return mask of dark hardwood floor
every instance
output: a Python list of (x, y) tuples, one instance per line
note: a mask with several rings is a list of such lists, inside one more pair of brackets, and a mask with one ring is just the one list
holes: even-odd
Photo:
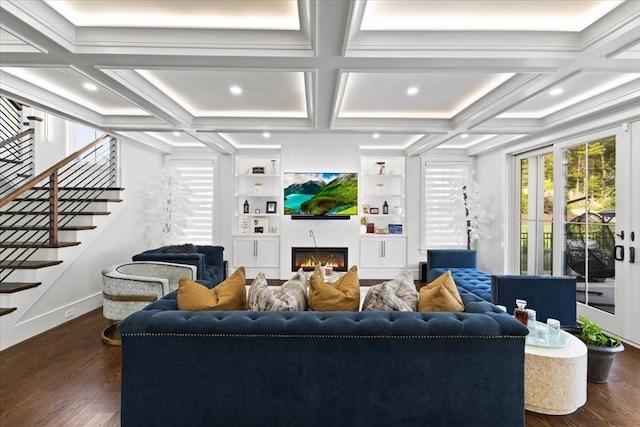
[[(103, 318), (101, 308), (89, 313), (22, 343), (0, 352), (0, 426), (22, 427), (41, 426), (95, 427), (120, 425), (120, 348), (106, 345), (101, 342), (100, 331), (110, 323)], [(551, 416), (526, 412), (526, 423), (527, 427), (598, 426), (640, 426), (640, 350), (627, 345), (625, 351), (618, 354), (608, 382), (604, 384), (588, 384), (588, 399), (586, 405), (568, 416)]]

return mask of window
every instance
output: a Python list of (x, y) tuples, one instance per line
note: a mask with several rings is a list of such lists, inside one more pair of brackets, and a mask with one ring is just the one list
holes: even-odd
[[(453, 223), (451, 213), (455, 206), (451, 196), (455, 189), (456, 185), (467, 178), (470, 170), (469, 161), (425, 161), (424, 166), (424, 196), (423, 247), (443, 249), (450, 248), (466, 248), (466, 234), (464, 230)], [(462, 205), (458, 209), (465, 209)]]
[(191, 190), (188, 198), (191, 209), (191, 213), (187, 218), (186, 225), (183, 229), (184, 237), (184, 241), (195, 244), (210, 245), (213, 241), (213, 227), (214, 223), (213, 212), (214, 188), (214, 164), (213, 160), (169, 160), (169, 167), (170, 170), (179, 174), (183, 183)]

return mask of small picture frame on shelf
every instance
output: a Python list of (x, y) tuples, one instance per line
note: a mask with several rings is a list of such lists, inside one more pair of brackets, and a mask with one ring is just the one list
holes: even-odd
[(266, 204), (266, 213), (269, 214), (275, 214), (277, 210), (277, 202), (275, 201), (267, 201)]
[(260, 214), (261, 212), (262, 211), (258, 208), (256, 208), (254, 212), (256, 214)]
[(265, 172), (264, 167), (259, 167), (255, 166), (257, 167), (252, 167), (252, 173), (255, 174), (264, 174)]
[(268, 220), (265, 218), (254, 218), (253, 221), (253, 233), (264, 233), (266, 228), (267, 230), (268, 228)]
[(369, 214), (370, 212), (370, 205), (366, 204), (364, 204), (362, 208), (364, 214)]
[(372, 214), (379, 214), (379, 208), (375, 207), (370, 207), (369, 209), (369, 213)]

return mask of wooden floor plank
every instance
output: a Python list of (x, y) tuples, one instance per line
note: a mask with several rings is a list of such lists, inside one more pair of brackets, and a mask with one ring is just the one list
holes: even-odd
[[(0, 426), (74, 426), (119, 427), (120, 421), (121, 348), (103, 344), (100, 337), (100, 331), (110, 324), (103, 316), (100, 308), (26, 341), (0, 352)], [(526, 412), (526, 427), (594, 427), (605, 426), (624, 427), (640, 425), (640, 349), (627, 345), (625, 351), (618, 353), (607, 384), (588, 384), (588, 397), (586, 405), (569, 415), (555, 416)], [(496, 426), (500, 425), (496, 418)]]

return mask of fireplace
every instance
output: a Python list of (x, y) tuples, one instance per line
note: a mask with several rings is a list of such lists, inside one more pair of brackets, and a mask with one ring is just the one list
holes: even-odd
[(333, 267), (334, 271), (345, 272), (348, 270), (348, 247), (292, 247), (292, 255), (291, 257), (292, 271), (296, 271), (302, 267), (305, 271), (310, 271), (314, 270), (315, 264), (314, 260), (319, 260), (323, 266), (329, 266)]

